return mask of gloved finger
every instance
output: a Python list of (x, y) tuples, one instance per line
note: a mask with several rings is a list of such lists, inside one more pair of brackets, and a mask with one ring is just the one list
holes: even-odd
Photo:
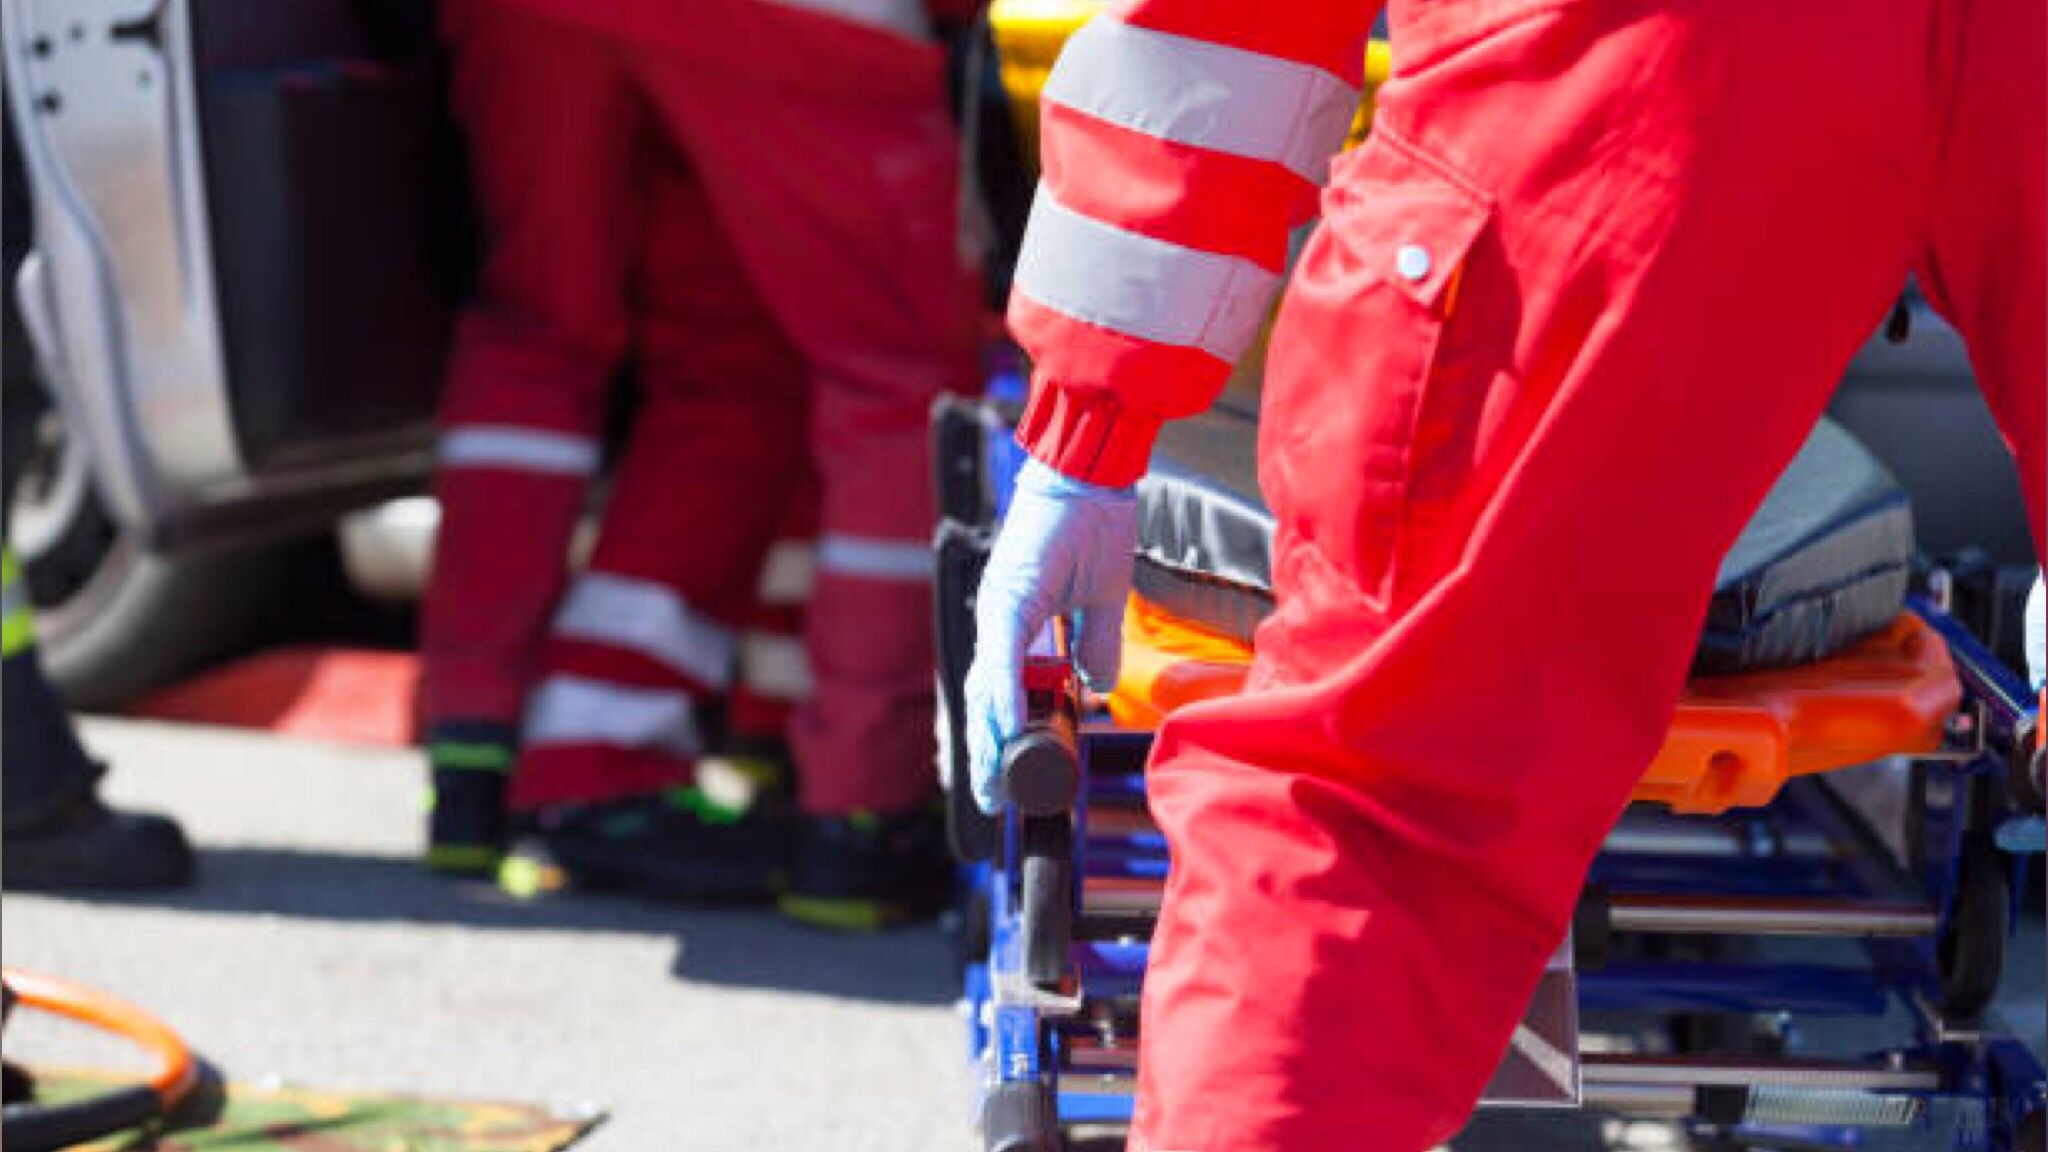
[(1079, 609), (1073, 614), (1074, 636), (1072, 651), (1074, 663), (1083, 681), (1092, 692), (1105, 693), (1113, 689), (1119, 676), (1122, 647), (1121, 629), (1124, 605), (1120, 599), (1110, 604), (1100, 604)]
[(978, 643), (976, 659), (968, 674), (965, 687), (966, 717), (965, 727), (969, 748), (970, 782), (977, 803), (984, 811), (994, 813), (997, 802), (997, 780), (1004, 737), (1005, 716), (1017, 705), (1006, 701), (1018, 676), (1002, 653), (1008, 648), (992, 643)]
[(1007, 741), (1022, 731), (1028, 715), (1022, 672), (1031, 641), (1043, 627), (1049, 613), (1026, 581), (1006, 585), (1002, 575), (1013, 570), (999, 565), (1000, 549), (985, 575), (977, 603), (977, 633), (975, 661), (968, 675), (969, 721), (972, 768), (977, 800), (985, 811), (994, 813), (999, 797), (1000, 756)]
[(971, 705), (968, 711), (966, 732), (969, 754), (969, 778), (966, 784), (977, 805), (983, 812), (994, 815), (998, 806), (998, 778), (1001, 744), (993, 716), (988, 709)]

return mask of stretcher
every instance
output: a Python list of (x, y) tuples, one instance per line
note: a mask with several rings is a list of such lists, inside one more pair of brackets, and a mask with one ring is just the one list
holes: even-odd
[[(1844, 431), (1823, 424), (1729, 555), (1701, 639), (1695, 673), (1665, 743), (1595, 865), (1577, 911), (1484, 1098), (1483, 1107), (1571, 1109), (1684, 1122), (1737, 1148), (2041, 1149), (2048, 1078), (2027, 1048), (1986, 1022), (2013, 919), (2019, 845), (2043, 808), (2037, 708), (2025, 685), (1949, 611), (1945, 573), (1914, 562), (1910, 507), (1895, 483)], [(1140, 495), (1140, 539), (1121, 681), (1106, 698), (1085, 695), (1065, 666), (1056, 629), (1041, 638), (1027, 677), (1032, 724), (1005, 752), (1002, 813), (983, 817), (963, 787), (962, 681), (973, 650), (971, 597), (1018, 460), (1004, 403), (956, 402), (935, 416), (941, 510), (937, 603), (950, 834), (967, 876), (965, 994), (986, 1147), (1055, 1150), (1069, 1134), (1128, 1123), (1137, 1062), (1137, 996), (1167, 865), (1166, 845), (1144, 810), (1144, 765), (1158, 719), (1176, 708), (1241, 690), (1254, 627), (1272, 603), (1266, 566), (1271, 524), (1252, 477), (1254, 416), (1227, 406), (1164, 435)], [(1880, 1052), (1822, 1043), (1838, 1020), (1863, 1019), (1892, 1037)]]

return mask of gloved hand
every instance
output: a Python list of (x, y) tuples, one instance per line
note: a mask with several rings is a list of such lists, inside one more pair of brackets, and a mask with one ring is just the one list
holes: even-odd
[(1023, 730), (1026, 709), (1022, 675), (1027, 649), (1052, 618), (1069, 618), (1074, 665), (1091, 691), (1108, 691), (1115, 683), (1120, 663), (1122, 618), (1131, 583), (1136, 537), (1136, 502), (1133, 488), (1111, 489), (1072, 480), (1033, 459), (1021, 470), (1008, 513), (983, 575), (976, 603), (976, 655), (965, 684), (966, 725), (974, 799), (991, 815), (997, 807), (1000, 758), (1005, 743)]

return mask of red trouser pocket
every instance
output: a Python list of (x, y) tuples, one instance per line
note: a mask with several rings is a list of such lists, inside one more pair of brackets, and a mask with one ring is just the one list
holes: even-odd
[[(1265, 483), (1292, 536), (1307, 541), (1377, 607), (1386, 608), (1400, 540), (1416, 520), (1417, 482), (1465, 425), (1491, 373), (1458, 348), (1457, 314), (1469, 259), (1494, 213), (1490, 198), (1453, 170), (1381, 127), (1363, 145), (1338, 159), (1324, 204), (1324, 222), (1296, 273), (1274, 338), (1295, 352), (1270, 385), (1267, 428), (1261, 448)], [(1372, 390), (1333, 398), (1330, 388), (1371, 380)]]

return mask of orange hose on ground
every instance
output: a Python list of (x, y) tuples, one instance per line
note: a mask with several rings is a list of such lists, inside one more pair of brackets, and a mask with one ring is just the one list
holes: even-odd
[(131, 1041), (156, 1059), (158, 1066), (147, 1082), (169, 1112), (191, 1091), (198, 1079), (198, 1065), (181, 1037), (158, 1019), (138, 1007), (95, 989), (13, 967), (0, 968), (0, 975), (22, 1005), (82, 1023)]

